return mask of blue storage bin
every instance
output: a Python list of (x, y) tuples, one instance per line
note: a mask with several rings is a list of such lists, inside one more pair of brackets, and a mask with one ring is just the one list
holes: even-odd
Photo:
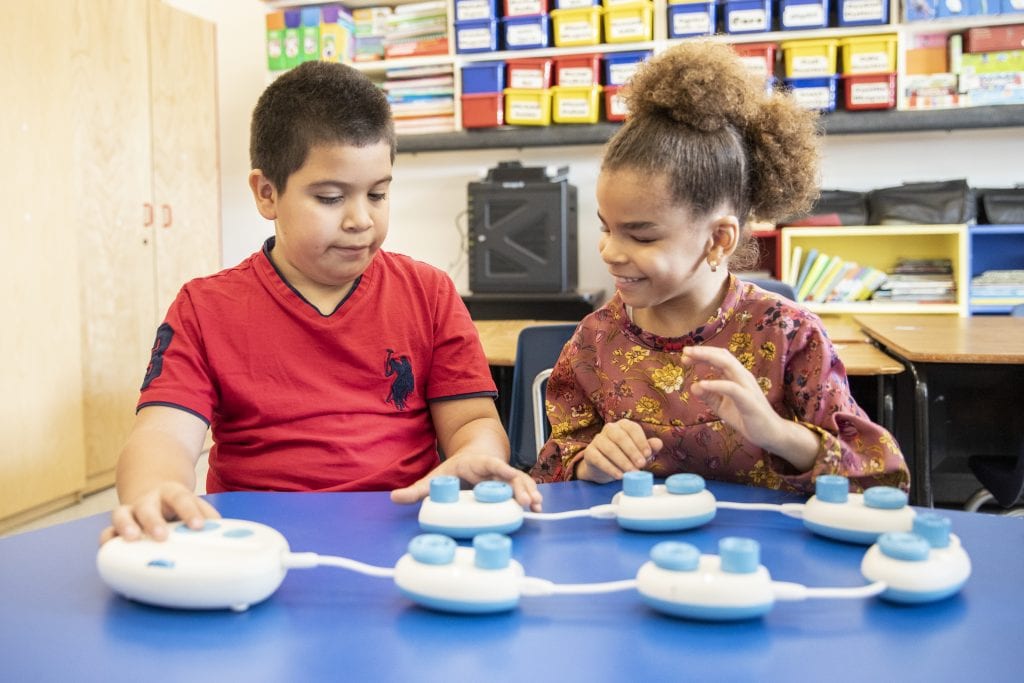
[(497, 20), (481, 20), (483, 21), (455, 22), (454, 26), (456, 49), (456, 53), (478, 53), (498, 50), (499, 46), (498, 37)]
[(601, 0), (555, 0), (554, 5), (554, 9), (578, 9), (587, 8), (595, 6), (601, 6)]
[(480, 62), (466, 65), (461, 68), (462, 80), (462, 94), (502, 93), (505, 87), (505, 61), (495, 61), (493, 62)]
[(653, 53), (649, 50), (612, 53), (608, 53), (603, 56), (604, 66), (604, 83), (609, 86), (620, 86), (626, 83), (640, 63), (650, 58)]
[(838, 25), (842, 27), (851, 26), (878, 25), (889, 23), (889, 0), (838, 0), (838, 6), (837, 15)]
[(550, 46), (550, 37), (549, 14), (540, 15), (509, 17), (501, 18), (503, 43), (507, 50), (544, 48)]
[(498, 9), (497, 0), (455, 0), (455, 23), (474, 21), (480, 21), (498, 19), (500, 15)]
[(699, 2), (689, 3), (669, 5), (668, 10), (668, 32), (670, 38), (680, 38), (694, 36), (712, 35), (716, 33), (717, 2)]
[[(1024, 2), (1021, 0), (1001, 0), (999, 7), (1001, 13), (1005, 14), (1024, 13)], [(987, 0), (990, 5), (997, 0)], [(990, 11), (989, 13), (995, 13)]]
[(828, 27), (829, 17), (829, 0), (781, 0), (779, 15), (779, 21), (783, 30), (803, 30)]
[(948, 18), (972, 16), (984, 15), (986, 3), (982, 0), (937, 0), (937, 18)]
[(772, 5), (771, 0), (733, 0), (724, 3), (724, 29), (726, 33), (731, 34), (753, 33), (771, 31), (773, 26)]
[(828, 77), (804, 78), (790, 78), (784, 79), (786, 84), (791, 90), (794, 97), (802, 107), (826, 112), (834, 111), (836, 107), (836, 99), (838, 76), (826, 76)]

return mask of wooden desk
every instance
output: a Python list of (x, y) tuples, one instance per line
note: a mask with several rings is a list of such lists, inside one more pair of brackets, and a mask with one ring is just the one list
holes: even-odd
[(832, 316), (824, 316), (820, 318), (830, 338), (834, 343), (855, 342), (870, 342), (870, 338), (861, 328), (858, 324), (847, 318)]
[[(1001, 316), (962, 317), (922, 315), (859, 315), (854, 319), (881, 347), (905, 363), (913, 380), (913, 443), (914, 497), (917, 504), (929, 506), (934, 505), (932, 432), (939, 422), (952, 422), (952, 414), (948, 420), (933, 420), (931, 415), (939, 402), (946, 403), (944, 396), (929, 397), (929, 381), (942, 377), (946, 382), (954, 375), (969, 388), (972, 402), (990, 405), (995, 410), (1001, 399), (985, 401), (986, 390), (979, 385), (973, 385), (967, 377), (983, 378), (1007, 388), (1019, 399), (1024, 378), (1024, 319)], [(986, 435), (977, 433), (970, 436), (982, 447), (988, 439)], [(982, 431), (961, 428), (958, 424), (956, 433)], [(1019, 409), (1007, 409), (1009, 415), (1020, 414)], [(946, 429), (945, 438), (954, 433)], [(1010, 424), (1002, 424), (1004, 433)]]

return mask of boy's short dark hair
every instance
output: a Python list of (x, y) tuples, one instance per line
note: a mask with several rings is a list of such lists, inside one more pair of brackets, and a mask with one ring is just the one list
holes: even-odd
[(383, 142), (390, 144), (392, 162), (396, 152), (396, 138), (389, 104), (383, 91), (363, 74), (347, 65), (311, 60), (279, 76), (261, 95), (252, 115), (250, 145), (251, 167), (262, 171), (280, 193), (284, 191), (288, 177), (303, 165), (310, 149), (319, 144), (343, 144), (361, 147)]

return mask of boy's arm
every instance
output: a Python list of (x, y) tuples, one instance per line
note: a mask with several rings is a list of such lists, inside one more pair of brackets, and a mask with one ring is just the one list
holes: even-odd
[(166, 519), (180, 518), (194, 528), (202, 527), (204, 517), (219, 517), (213, 507), (195, 495), (195, 466), (202, 449), (207, 427), (205, 421), (186, 411), (168, 406), (149, 406), (140, 410), (118, 461), (116, 480), (120, 504), (112, 513), (113, 526), (104, 531), (101, 540), (105, 542), (117, 534), (131, 541), (144, 533), (159, 540), (165, 538), (167, 533)]
[(510, 449), (508, 438), (502, 426), (492, 399), (482, 397), (431, 402), (430, 409), (440, 447), (446, 455), (446, 459), (425, 477), (412, 485), (392, 492), (392, 500), (399, 503), (413, 503), (429, 496), (429, 478), (441, 475), (452, 475), (473, 484), (486, 480), (501, 480), (510, 483), (517, 502), (536, 511), (540, 510), (542, 497), (531, 477), (508, 464)]

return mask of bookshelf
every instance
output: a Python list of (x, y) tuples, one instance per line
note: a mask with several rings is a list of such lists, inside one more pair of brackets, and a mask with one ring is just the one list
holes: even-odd
[[(1024, 225), (977, 225), (969, 227), (968, 236), (969, 280), (989, 270), (1024, 270)], [(996, 303), (988, 299), (980, 299), (972, 290), (968, 305), (970, 314), (1008, 314), (1013, 306), (1013, 302)]]
[(800, 246), (805, 254), (812, 249), (884, 271), (892, 270), (899, 258), (930, 259), (949, 259), (952, 263), (957, 296), (954, 303), (885, 302), (867, 301), (839, 302), (802, 302), (805, 307), (820, 315), (841, 315), (871, 313), (914, 314), (950, 314), (964, 316), (969, 315), (968, 296), (971, 270), (968, 245), (968, 225), (953, 225), (857, 226), (819, 228), (815, 227), (789, 227), (780, 229), (780, 276), (790, 272), (794, 247)]

